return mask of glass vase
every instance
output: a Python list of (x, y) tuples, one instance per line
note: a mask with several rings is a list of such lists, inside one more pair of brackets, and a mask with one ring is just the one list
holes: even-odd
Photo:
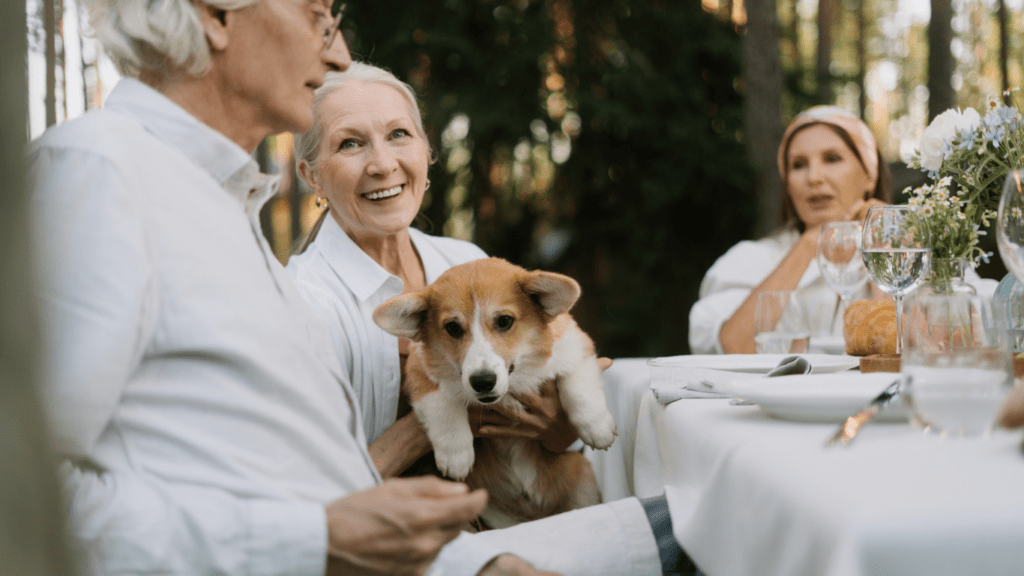
[(972, 296), (977, 294), (976, 288), (965, 280), (965, 274), (969, 267), (968, 261), (964, 258), (941, 258), (933, 256), (928, 278), (915, 292), (915, 296), (928, 296), (937, 295), (944, 296), (957, 295)]

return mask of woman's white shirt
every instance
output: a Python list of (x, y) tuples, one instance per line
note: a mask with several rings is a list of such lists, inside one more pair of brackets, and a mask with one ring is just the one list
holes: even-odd
[[(404, 286), (402, 281), (379, 265), (350, 238), (333, 218), (327, 217), (316, 238), (303, 253), (292, 257), (286, 268), (318, 318), (329, 327), (335, 352), (359, 399), (367, 438), (371, 442), (395, 422), (401, 382), (398, 339), (379, 328), (371, 319), (374, 309), (387, 300), (402, 293)], [(456, 265), (488, 256), (473, 243), (450, 238), (431, 236), (410, 227), (409, 233), (424, 268), (427, 284), (431, 283), (445, 271)]]

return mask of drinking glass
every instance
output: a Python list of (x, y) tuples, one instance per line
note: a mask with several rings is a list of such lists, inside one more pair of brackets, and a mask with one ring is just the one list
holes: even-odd
[(863, 225), (862, 240), (862, 257), (871, 279), (883, 291), (893, 296), (895, 305), (896, 327), (896, 353), (901, 354), (903, 347), (903, 297), (925, 280), (930, 264), (931, 243), (927, 223), (913, 206), (901, 205), (897, 206), (876, 206), (869, 209)]
[(758, 294), (755, 316), (755, 348), (757, 353), (775, 353), (779, 354), (800, 353), (807, 351), (809, 336), (806, 315), (802, 306), (793, 291), (763, 291)]
[(832, 319), (831, 330), (835, 333), (835, 324), (848, 307), (853, 294), (867, 283), (868, 274), (861, 255), (862, 228), (858, 221), (825, 223), (818, 238), (816, 256), (821, 276), (828, 286), (838, 294), (841, 302)]
[(997, 237), (997, 244), (1002, 260), (1007, 268), (1020, 283), (1024, 283), (1024, 184), (1024, 172), (1018, 170), (1010, 173), (1005, 181), (998, 208), (996, 227)]
[(989, 297), (966, 295), (915, 295), (909, 296), (907, 304), (907, 345), (901, 359), (901, 371), (904, 376), (900, 392), (911, 413), (912, 423), (926, 430), (946, 435), (963, 436), (983, 435), (990, 431), (998, 411), (1012, 385), (1012, 369), (1004, 316), (997, 311)]

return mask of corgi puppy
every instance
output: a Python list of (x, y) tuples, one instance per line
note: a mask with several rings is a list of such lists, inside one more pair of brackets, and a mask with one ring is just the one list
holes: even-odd
[(568, 276), (540, 271), (531, 272), (496, 257), (470, 262), (450, 269), (424, 290), (397, 296), (378, 306), (372, 319), (387, 332), (412, 341), (406, 367), (404, 387), (413, 409), (432, 443), (437, 466), (444, 475), (490, 492), (489, 506), (481, 518), (487, 527), (500, 528), (599, 503), (600, 494), (590, 462), (577, 452), (551, 453), (544, 450), (539, 441), (519, 438), (479, 438), (475, 447), (467, 410), (472, 403), (489, 406), (501, 404), (524, 409), (512, 394), (538, 391), (544, 381), (555, 379), (561, 404), (582, 440), (595, 449), (608, 449), (616, 434), (615, 422), (608, 409), (593, 343), (567, 312), (580, 296), (580, 286)]

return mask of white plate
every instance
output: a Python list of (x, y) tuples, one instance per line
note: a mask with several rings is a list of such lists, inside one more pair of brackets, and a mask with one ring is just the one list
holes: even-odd
[[(839, 374), (785, 376), (772, 378), (760, 378), (736, 380), (716, 387), (729, 395), (756, 403), (770, 415), (777, 418), (807, 422), (840, 423), (868, 403), (900, 376), (893, 373), (875, 373), (863, 374), (851, 372)], [(892, 421), (907, 421), (907, 412), (901, 400), (896, 400), (876, 417), (881, 420)]]
[[(653, 370), (663, 368), (701, 368), (750, 373), (765, 373), (777, 366), (782, 359), (791, 354), (728, 354), (726, 355), (688, 355), (654, 358), (647, 362)], [(850, 369), (859, 366), (859, 357), (841, 355), (808, 353), (799, 355), (811, 363), (813, 374), (832, 373)]]
[(808, 348), (808, 352), (815, 352), (819, 353), (841, 355), (845, 354), (846, 345), (845, 340), (842, 335), (812, 335), (809, 340)]

